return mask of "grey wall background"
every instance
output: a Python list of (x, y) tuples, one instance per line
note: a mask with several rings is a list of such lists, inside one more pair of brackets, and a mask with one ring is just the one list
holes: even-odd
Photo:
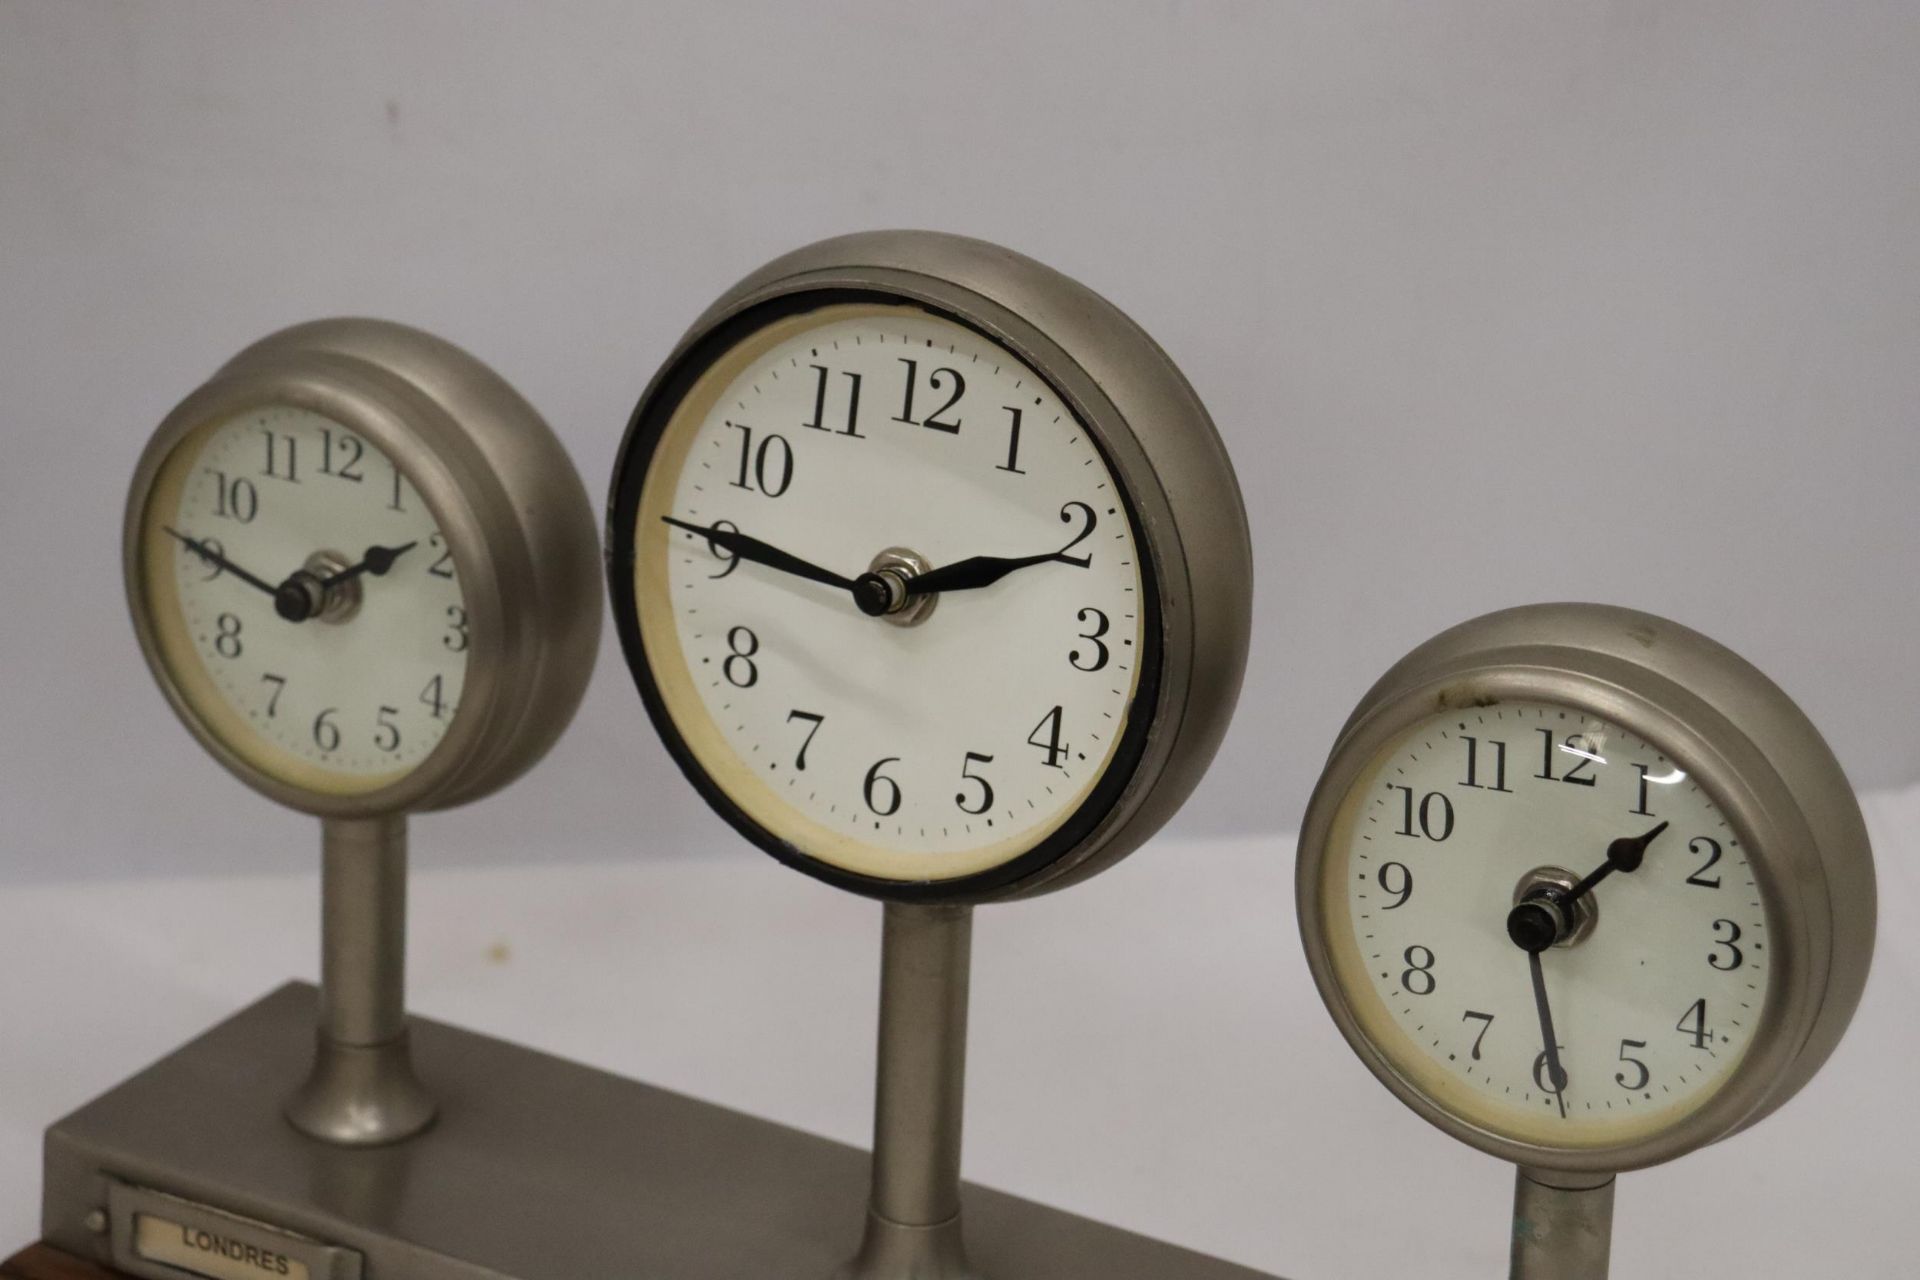
[[(1240, 716), (1217, 767), (1181, 820), (1188, 832), (1282, 831), (1294, 823), (1333, 732), (1374, 675), (1430, 632), (1490, 608), (1542, 598), (1596, 598), (1668, 613), (1742, 650), (1802, 700), (1862, 787), (1920, 778), (1916, 480), (1920, 478), (1920, 10), (1900, 3), (1036, 4), (227, 3), (0, 0), (0, 815), (0, 880), (312, 866), (312, 831), (231, 782), (196, 751), (149, 683), (123, 615), (117, 540), (125, 482), (146, 435), (174, 401), (244, 343), (286, 323), (334, 312), (387, 315), (443, 333), (492, 363), (550, 416), (598, 495), (631, 402), (680, 330), (725, 285), (776, 253), (845, 229), (916, 224), (998, 239), (1080, 277), (1130, 310), (1181, 362), (1220, 423), (1250, 498), (1260, 573), (1254, 657)], [(416, 844), (425, 861), (700, 855), (736, 845), (676, 777), (609, 645), (582, 718), (544, 768), (492, 803), (424, 823)]]

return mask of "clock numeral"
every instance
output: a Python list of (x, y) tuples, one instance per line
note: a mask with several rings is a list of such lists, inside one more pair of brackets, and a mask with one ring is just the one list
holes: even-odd
[(1480, 1061), (1482, 1057), (1482, 1043), (1496, 1016), (1492, 1014), (1468, 1010), (1463, 1013), (1462, 1021), (1471, 1020), (1481, 1020), (1483, 1024), (1472, 1045), (1470, 1056), (1473, 1061)]
[[(833, 428), (827, 425), (825, 415), (830, 373), (824, 365), (809, 366), (817, 373), (816, 392), (812, 420), (800, 424), (806, 428), (832, 432)], [(865, 438), (857, 430), (862, 374), (844, 370), (842, 375), (850, 381), (844, 427), (837, 433), (854, 438)]]
[[(887, 757), (876, 762), (866, 774), (863, 787), (863, 797), (869, 809), (879, 817), (893, 816), (899, 809), (902, 802), (902, 793), (896, 781), (880, 772), (885, 765), (898, 762), (899, 757)], [(884, 803), (876, 802), (876, 793), (884, 785), (885, 791), (882, 798)]]
[(458, 605), (449, 605), (445, 611), (449, 629), (442, 635), (442, 645), (451, 652), (465, 652), (470, 646), (469, 620), (465, 607)]
[[(738, 567), (740, 560), (739, 554), (717, 544), (710, 534), (706, 542), (710, 553), (725, 563), (725, 567), (718, 572), (708, 575), (710, 580), (726, 577)], [(713, 522), (709, 529), (735, 533), (739, 532), (738, 526), (731, 521), (722, 520)]]
[(317, 715), (313, 723), (311, 732), (314, 743), (324, 752), (332, 752), (340, 746), (341, 733), (333, 718), (337, 712), (338, 708), (326, 708)]
[(1650, 771), (1647, 765), (1635, 762), (1633, 767), (1638, 771), (1637, 786), (1637, 797), (1635, 807), (1631, 809), (1630, 813), (1641, 816), (1654, 816), (1648, 805), (1649, 793), (1648, 781)]
[(440, 554), (430, 565), (428, 569), (429, 575), (447, 580), (453, 580), (455, 576), (451, 555), (451, 550), (447, 547), (444, 536), (436, 530), (429, 536), (429, 548), (439, 550)]
[[(1568, 1077), (1563, 1064), (1550, 1061), (1547, 1051), (1543, 1049), (1536, 1057), (1533, 1067), (1533, 1076), (1536, 1086), (1543, 1092), (1551, 1096), (1562, 1094), (1568, 1083)], [(1564, 1052), (1564, 1046), (1556, 1043), (1554, 1049), (1556, 1056)]]
[(1003, 406), (1010, 416), (1010, 427), (1007, 460), (1004, 464), (998, 465), (996, 469), (1016, 474), (1027, 474), (1024, 470), (1017, 465), (1021, 435), (1023, 414), (1021, 409), (1011, 406)]
[[(184, 553), (193, 556), (201, 561), (210, 571), (200, 580), (204, 582), (216, 579), (225, 571), (224, 566), (212, 559), (189, 548), (183, 547)], [(198, 540), (202, 548), (213, 555), (224, 558), (225, 550), (223, 542), (216, 538), (203, 538)]]
[(1484, 783), (1479, 780), (1479, 739), (1463, 734), (1460, 739), (1467, 744), (1467, 756), (1465, 778), (1461, 785), (1468, 788), (1483, 789), (1495, 792), (1510, 793), (1512, 789), (1505, 787), (1505, 776), (1507, 743), (1496, 740), (1488, 740), (1486, 744), (1492, 757), (1492, 783)]
[[(282, 479), (292, 483), (298, 483), (297, 437), (282, 436), (272, 431), (263, 431), (266, 457), (263, 475), (269, 478)], [(280, 468), (280, 463), (284, 460), (285, 466), (284, 474)]]
[(739, 688), (749, 688), (757, 683), (759, 673), (753, 657), (759, 651), (760, 643), (756, 633), (744, 626), (737, 626), (730, 629), (726, 635), (730, 655), (723, 661), (722, 672), (728, 682)]
[(329, 428), (322, 428), (322, 454), (320, 470), (321, 474), (356, 483), (364, 481), (364, 473), (360, 470), (365, 448), (364, 443), (357, 437), (343, 433), (337, 437)]
[(968, 805), (968, 795), (963, 791), (955, 794), (955, 802), (960, 811), (976, 816), (986, 813), (994, 804), (994, 789), (985, 777), (970, 772), (975, 763), (986, 764), (994, 762), (993, 756), (970, 751), (965, 754), (961, 776), (964, 780), (977, 784), (979, 791), (977, 805)]
[(224, 471), (211, 470), (216, 482), (216, 517), (231, 519), (243, 524), (251, 523), (257, 515), (259, 501), (257, 490), (251, 481), (243, 477), (231, 478)]
[(1694, 1049), (1707, 1049), (1712, 1039), (1712, 1034), (1706, 1023), (1707, 1015), (1706, 999), (1702, 997), (1691, 1004), (1681, 1018), (1675, 1025), (1675, 1029), (1689, 1036), (1692, 1040)]
[(1434, 842), (1443, 842), (1452, 835), (1455, 824), (1455, 815), (1450, 801), (1444, 793), (1430, 791), (1419, 799), (1417, 809), (1418, 832), (1415, 830), (1416, 810), (1413, 788), (1389, 783), (1389, 789), (1403, 793), (1403, 820), (1396, 833), (1405, 836), (1422, 836)]
[(807, 767), (806, 762), (807, 752), (824, 719), (823, 715), (799, 710), (791, 710), (787, 718), (788, 724), (796, 720), (812, 722), (799, 748), (794, 763), (795, 771), (805, 771)]
[(216, 651), (223, 657), (230, 659), (237, 659), (243, 653), (243, 643), (241, 639), (242, 621), (237, 615), (230, 613), (220, 613), (216, 620), (216, 636), (213, 643)]
[(396, 512), (404, 512), (403, 493), (403, 477), (397, 465), (392, 465), (392, 481), (391, 498), (387, 509)]
[(1045, 766), (1064, 770), (1065, 766), (1060, 763), (1061, 758), (1069, 754), (1070, 748), (1061, 741), (1063, 712), (1063, 707), (1057, 704), (1045, 715), (1030, 733), (1026, 741), (1031, 745), (1038, 747), (1046, 753)]
[(1650, 1081), (1650, 1070), (1644, 1062), (1628, 1055), (1628, 1048), (1643, 1049), (1647, 1047), (1647, 1042), (1622, 1039), (1618, 1054), (1618, 1060), (1637, 1069), (1639, 1079), (1629, 1082), (1625, 1072), (1617, 1072), (1615, 1076), (1616, 1084), (1629, 1091), (1638, 1091), (1644, 1089)]
[[(1535, 777), (1550, 781), (1557, 781), (1590, 787), (1596, 785), (1597, 778), (1585, 774), (1594, 763), (1605, 764), (1597, 745), (1588, 735), (1577, 733), (1568, 735), (1563, 743), (1556, 741), (1553, 731), (1544, 728), (1537, 731), (1543, 736), (1543, 755), (1542, 770)], [(1556, 750), (1579, 758), (1564, 775), (1555, 776), (1553, 767)]]
[(1403, 990), (1413, 995), (1424, 996), (1432, 994), (1438, 984), (1432, 970), (1437, 958), (1428, 947), (1416, 944), (1406, 948), (1402, 956), (1407, 966), (1400, 976), (1400, 984)]
[(1075, 669), (1085, 672), (1096, 672), (1107, 666), (1110, 658), (1109, 647), (1100, 639), (1110, 631), (1110, 620), (1104, 612), (1096, 608), (1081, 608), (1077, 613), (1077, 620), (1083, 624), (1089, 624), (1091, 619), (1091, 630), (1079, 633), (1079, 638), (1091, 642), (1095, 650), (1083, 664), (1081, 650), (1077, 647), (1070, 652), (1069, 661)]
[(274, 685), (266, 707), (266, 714), (269, 719), (276, 718), (277, 714), (277, 705), (287, 683), (287, 678), (276, 674), (266, 673), (261, 676), (261, 682)]
[[(1397, 861), (1390, 861), (1383, 864), (1376, 874), (1377, 881), (1383, 891), (1396, 896), (1396, 900), (1382, 909), (1387, 910), (1396, 909), (1404, 905), (1413, 891), (1413, 879), (1410, 869), (1404, 864)], [(1390, 876), (1397, 871), (1397, 884), (1390, 882)]]
[(397, 751), (401, 745), (402, 737), (399, 727), (393, 719), (398, 713), (398, 708), (383, 705), (378, 708), (374, 738), (374, 743), (380, 750), (391, 753)]
[(1090, 566), (1091, 554), (1077, 557), (1065, 555), (1071, 549), (1091, 536), (1097, 524), (1097, 515), (1087, 503), (1075, 501), (1062, 506), (1059, 519), (1064, 523), (1071, 523), (1077, 518), (1071, 514), (1075, 509), (1082, 513), (1083, 525), (1079, 532), (1059, 553), (1062, 562), (1085, 568)]
[[(1712, 929), (1716, 937), (1713, 950), (1708, 956), (1709, 965), (1718, 970), (1729, 972), (1742, 968), (1745, 954), (1737, 944), (1742, 936), (1742, 931), (1737, 923), (1729, 919), (1721, 918), (1713, 921)], [(1727, 932), (1727, 937), (1723, 939), (1717, 937), (1724, 927)], [(1722, 962), (1721, 947), (1727, 951), (1726, 962)]]
[(446, 715), (446, 705), (442, 675), (435, 675), (423, 689), (417, 700), (429, 709), (430, 715), (435, 719), (444, 719)]
[(767, 496), (777, 498), (789, 489), (793, 475), (794, 461), (791, 446), (785, 438), (777, 434), (766, 434), (755, 448), (753, 428), (743, 424), (728, 422), (726, 427), (742, 432), (738, 475), (728, 485), (751, 491), (755, 489)]
[(1699, 854), (1704, 852), (1707, 856), (1707, 860), (1699, 869), (1688, 876), (1685, 883), (1689, 885), (1718, 889), (1722, 882), (1719, 876), (1708, 878), (1706, 874), (1722, 857), (1722, 849), (1718, 841), (1708, 837), (1702, 836), (1691, 839), (1688, 846), (1690, 853)]
[(928, 378), (929, 390), (935, 393), (941, 392), (943, 380), (950, 382), (952, 391), (948, 398), (939, 408), (922, 420), (914, 417), (914, 404), (916, 387), (918, 380), (918, 363), (913, 359), (902, 357), (898, 360), (907, 366), (902, 411), (892, 420), (910, 425), (918, 425), (956, 435), (961, 430), (962, 420), (945, 421), (941, 416), (954, 407), (964, 394), (965, 384), (963, 377), (954, 369), (944, 367), (936, 369)]

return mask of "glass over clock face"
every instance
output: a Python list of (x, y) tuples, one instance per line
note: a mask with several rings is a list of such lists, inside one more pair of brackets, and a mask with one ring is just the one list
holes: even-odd
[(143, 597), (163, 664), (197, 721), (239, 758), (288, 784), (332, 795), (365, 794), (389, 785), (421, 764), (441, 741), (459, 706), (471, 637), (462, 590), (446, 540), (412, 481), (366, 437), (308, 408), (277, 406), (252, 410), (189, 432), (162, 465), (143, 511), (140, 538)]
[(1364, 1034), (1400, 1074), (1446, 1112), (1509, 1140), (1562, 1148), (1613, 1146), (1661, 1132), (1701, 1106), (1732, 1077), (1762, 1020), (1773, 968), (1767, 912), (1741, 840), (1710, 795), (1651, 742), (1584, 712), (1546, 703), (1507, 702), (1433, 714), (1383, 750), (1343, 800), (1328, 848), (1319, 907), (1336, 978)]
[(722, 333), (638, 423), (644, 478), (626, 530), (649, 704), (675, 753), (720, 809), (760, 844), (818, 874), (891, 884), (959, 881), (1047, 858), (1099, 815), (1136, 761), (1146, 724), (1140, 701), (1157, 656), (1155, 605), (1130, 502), (1101, 446), (1047, 381), (1017, 355), (971, 327), (916, 306), (859, 300), (751, 320)]

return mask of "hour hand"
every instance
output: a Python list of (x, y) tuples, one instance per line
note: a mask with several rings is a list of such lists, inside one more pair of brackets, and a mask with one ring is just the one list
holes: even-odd
[(662, 516), (663, 521), (671, 526), (705, 537), (712, 545), (731, 552), (740, 558), (800, 577), (851, 592), (856, 590), (856, 582), (748, 535), (716, 526), (703, 526), (669, 516)]
[(269, 595), (277, 595), (278, 588), (237, 565), (202, 541), (187, 536), (170, 527), (164, 527), (164, 531), (181, 542), (193, 553), (206, 562), (232, 574), (242, 581)]
[(383, 577), (390, 569), (399, 556), (416, 546), (418, 542), (409, 542), (396, 547), (369, 546), (360, 562), (328, 577), (322, 581), (322, 587), (329, 589), (344, 583), (364, 573)]
[(1063, 551), (1023, 557), (1003, 557), (977, 556), (954, 562), (913, 576), (904, 588), (909, 596), (933, 594), (948, 591), (983, 588), (996, 582), (1013, 571), (1030, 566), (1057, 561), (1083, 566), (1081, 558), (1068, 556)]
[(1639, 869), (1648, 847), (1670, 824), (1663, 820), (1652, 829), (1637, 837), (1620, 837), (1608, 845), (1605, 862), (1576, 884), (1563, 900), (1563, 904), (1573, 902), (1585, 894), (1614, 871), (1629, 873)]

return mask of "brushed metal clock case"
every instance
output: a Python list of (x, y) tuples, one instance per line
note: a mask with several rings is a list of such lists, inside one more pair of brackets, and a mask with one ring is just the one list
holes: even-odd
[[(1297, 907), (1303, 945), (1318, 989), (1340, 1030), (1366, 1066), (1409, 1108), (1454, 1137), (1520, 1168), (1515, 1211), (1533, 1222), (1561, 1221), (1561, 1242), (1586, 1241), (1585, 1263), (1530, 1246), (1524, 1267), (1516, 1240), (1516, 1276), (1604, 1275), (1614, 1174), (1677, 1158), (1758, 1122), (1806, 1085), (1838, 1044), (1863, 991), (1873, 949), (1877, 903), (1871, 849), (1853, 790), (1818, 730), (1778, 686), (1731, 650), (1679, 624), (1631, 609), (1566, 602), (1520, 607), (1470, 620), (1419, 646), (1388, 671), (1361, 700), (1338, 738), (1305, 815), (1296, 868)], [(1336, 974), (1321, 913), (1328, 846), (1341, 804), (1380, 752), (1412, 726), (1440, 709), (1489, 705), (1515, 700), (1549, 702), (1596, 715), (1658, 746), (1708, 793), (1739, 837), (1760, 888), (1773, 944), (1770, 988), (1746, 1056), (1712, 1098), (1668, 1128), (1612, 1147), (1560, 1147), (1512, 1140), (1458, 1117), (1401, 1073), (1366, 1032)]]
[[(920, 305), (976, 329), (1018, 356), (1048, 382), (1099, 444), (1131, 502), (1160, 603), (1160, 669), (1152, 706), (1133, 711), (1150, 717), (1144, 746), (1116, 800), (1066, 847), (1009, 878), (986, 876), (924, 887), (851, 876), (822, 875), (841, 887), (890, 900), (980, 903), (1035, 895), (1071, 885), (1112, 865), (1142, 844), (1177, 811), (1208, 768), (1231, 719), (1248, 655), (1253, 581), (1251, 545), (1241, 494), (1228, 455), (1204, 406), (1167, 354), (1129, 317), (1095, 291), (1031, 258), (980, 240), (937, 232), (892, 229), (830, 238), (778, 258), (729, 289), (694, 322), (643, 393), (616, 460), (607, 534), (610, 585), (628, 664), (643, 671), (647, 659), (627, 618), (633, 606), (630, 549), (632, 504), (622, 502), (621, 481), (638, 462), (644, 412), (700, 346), (726, 324), (760, 307), (815, 295), (876, 297)], [(650, 698), (649, 707), (682, 768), (723, 817), (776, 857), (820, 876), (715, 794)]]
[[(694, 323), (642, 396), (617, 461), (609, 510), (610, 582), (623, 645), (657, 726), (689, 779), (737, 830), (779, 859), (835, 885), (885, 900), (872, 1182), (863, 1243), (838, 1280), (970, 1280), (978, 1274), (962, 1241), (960, 1165), (972, 907), (1066, 888), (1117, 863), (1171, 819), (1203, 776), (1225, 733), (1239, 692), (1249, 646), (1253, 572), (1245, 510), (1230, 460), (1205, 407), (1169, 357), (1138, 324), (1093, 290), (1031, 258), (977, 239), (926, 231), (892, 229), (827, 239), (776, 259), (731, 288)], [(685, 749), (651, 686), (647, 660), (632, 614), (631, 529), (635, 505), (622, 499), (630, 468), (645, 463), (643, 429), (654, 400), (715, 335), (761, 308), (802, 306), (809, 296), (903, 301), (956, 320), (1009, 350), (1047, 382), (1093, 438), (1120, 483), (1147, 563), (1143, 577), (1156, 604), (1158, 664), (1147, 705), (1131, 709), (1147, 726), (1118, 790), (1095, 796), (1055, 837), (1002, 869), (949, 882), (904, 883), (838, 872), (804, 856), (739, 812)]]
[[(541, 759), (573, 718), (593, 667), (601, 620), (597, 540), (588, 497), (564, 449), (536, 411), (488, 367), (452, 344), (406, 326), (371, 319), (332, 319), (292, 326), (245, 348), (167, 416), (138, 461), (122, 532), (125, 581), (135, 632), (148, 665), (177, 714), (208, 752), (249, 786), (280, 803), (322, 819), (323, 893), (321, 1029), (315, 1071), (287, 1110), (292, 1123), (314, 1135), (350, 1146), (395, 1141), (430, 1124), (435, 1106), (408, 1063), (404, 1006), (406, 815), (466, 803), (504, 787)], [(364, 436), (414, 484), (446, 539), (469, 612), (471, 642), (462, 699), (441, 741), (416, 768), (378, 790), (336, 795), (291, 783), (243, 756), (192, 706), (163, 658), (141, 568), (143, 519), (157, 477), (173, 450), (198, 429), (275, 405), (311, 409)]]

